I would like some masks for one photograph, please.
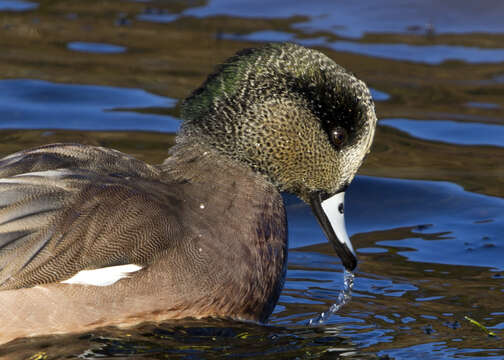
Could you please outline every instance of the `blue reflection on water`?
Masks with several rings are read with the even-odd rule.
[[[378,246],[401,248],[400,254],[413,261],[431,263],[491,267],[504,271],[504,240],[501,235],[504,224],[504,199],[468,192],[456,184],[445,182],[392,179],[358,176],[347,191],[345,215],[349,234],[388,230],[403,228],[408,236],[403,239],[377,242]],[[327,241],[319,227],[308,206],[289,195],[285,195],[289,220],[290,247],[294,248]],[[354,247],[359,248],[359,244],[354,242]]]
[[[350,232],[367,232],[373,230],[380,230],[413,227],[409,238],[401,240],[380,241],[377,245],[412,249],[400,253],[412,261],[460,265],[493,267],[499,269],[504,269],[504,240],[501,236],[501,230],[504,226],[504,199],[468,192],[458,185],[448,182],[420,181],[366,177],[360,176],[349,189],[346,214]]]
[[[465,104],[467,105],[466,106],[475,108],[488,109],[499,109],[500,107],[500,105],[494,103],[478,102],[469,102]]]
[[[370,247],[366,248],[361,248],[357,250],[358,253],[363,254],[376,254],[385,253],[389,250],[382,248],[373,247]]]
[[[321,30],[330,31],[341,36],[357,38],[367,33],[398,33],[413,32],[421,34],[432,28],[436,33],[468,33],[473,32],[500,33],[504,32],[504,23],[501,16],[504,11],[504,2],[485,0],[479,1],[477,7],[471,1],[454,3],[450,1],[439,2],[433,3],[429,1],[404,1],[400,0],[370,1],[348,1],[318,0],[307,3],[302,1],[280,0],[274,2],[265,0],[244,1],[224,0],[213,0],[206,2],[204,6],[191,8],[185,11],[184,15],[203,17],[219,15],[225,15],[251,18],[286,18],[298,15],[309,17],[294,26],[309,32]]]
[[[285,32],[269,30],[265,30],[263,31],[259,31],[248,34],[223,34],[221,35],[223,39],[246,41],[269,42],[294,42],[302,44],[306,46],[312,46],[323,45],[325,40],[321,37],[305,39],[298,39],[294,34]]]
[[[176,100],[169,98],[151,94],[143,90],[90,85],[60,84],[37,80],[26,79],[0,80],[0,129],[69,129],[92,130],[138,130],[172,132],[177,131],[179,127],[179,122],[176,118],[166,115],[147,114],[135,112],[134,109],[154,107],[161,108],[170,108],[176,105]]]
[[[470,63],[497,63],[504,62],[504,49],[496,48],[483,48],[448,45],[423,45],[359,43],[346,41],[337,41],[328,44],[329,47],[335,50],[361,54],[373,57],[424,63],[431,64],[439,64],[448,60],[458,60]]]
[[[373,88],[370,88],[371,94],[375,102],[376,101],[386,101],[390,99],[390,95],[384,92],[377,90]]]
[[[39,5],[35,3],[29,1],[19,0],[0,0],[0,11],[26,11],[36,9]]]
[[[426,358],[431,359],[455,359],[459,358],[468,359],[488,359],[501,360],[504,358],[499,354],[502,349],[499,345],[495,344],[491,341],[488,342],[488,347],[478,349],[466,348],[462,349],[458,347],[451,346],[442,340],[437,342],[432,342],[393,349],[382,350],[377,353],[380,357],[383,356],[394,359],[426,359],[425,354],[431,354]],[[455,337],[452,341],[458,341]],[[492,355],[492,351],[497,352]]]
[[[223,38],[232,39],[263,42],[278,41],[282,42],[291,41],[299,43],[306,46],[325,46],[337,51],[354,53],[374,57],[430,64],[435,65],[450,60],[464,61],[470,63],[497,63],[504,62],[504,49],[498,48],[483,48],[448,45],[423,45],[395,44],[363,43],[347,41],[335,41],[331,42],[321,38],[301,39],[290,33],[269,30],[267,31],[260,31],[245,35],[226,34]]]
[[[479,145],[504,146],[504,126],[500,125],[476,123],[470,122],[459,122],[444,120],[422,120],[400,119],[382,119],[378,124],[389,126],[405,132],[417,138],[455,144],[466,145]]]
[[[126,51],[126,47],[110,44],[103,43],[87,42],[81,42],[75,41],[77,42],[71,42],[67,44],[67,48],[74,51],[94,53],[122,53]]]
[[[135,18],[140,21],[145,21],[159,23],[167,23],[171,22],[175,20],[179,17],[179,15],[167,13],[159,12],[157,13],[144,13],[140,14]]]

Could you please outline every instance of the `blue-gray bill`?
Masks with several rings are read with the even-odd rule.
[[[316,217],[326,236],[333,246],[337,254],[340,258],[345,268],[350,271],[353,271],[357,265],[357,257],[346,231],[344,216],[344,191],[329,196],[325,192],[319,191],[311,194],[310,199],[311,207]]]

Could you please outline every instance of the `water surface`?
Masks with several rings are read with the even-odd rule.
[[[37,4],[33,2],[20,0],[0,0],[0,11],[26,11],[34,9],[38,7],[38,4]]]
[[[438,141],[455,144],[466,145],[487,145],[504,147],[504,125],[484,124],[473,122],[458,122],[446,120],[442,121],[438,120],[422,120],[400,119],[381,119],[380,125],[390,126],[406,132],[411,135],[419,138],[434,141]]]
[[[18,79],[14,80],[0,80],[0,116],[3,120],[0,124],[0,129],[68,129],[91,130],[144,130],[169,132],[178,131],[179,121],[171,116],[145,113],[140,113],[141,110],[171,108],[175,106],[176,100],[149,93],[141,89],[133,89],[104,86],[53,83],[45,81],[29,79]]]
[[[122,53],[126,51],[126,47],[111,44],[99,43],[89,42],[73,41],[75,42],[70,42],[67,46],[70,50],[82,52],[97,53],[105,53],[109,54],[118,53]]]
[[[324,38],[300,38],[290,33],[267,30],[244,35],[226,34],[224,37],[228,39],[244,40],[260,42],[287,42],[285,41],[297,42],[306,46],[326,46],[335,50],[380,58],[423,63],[434,65],[440,64],[446,61],[462,61],[470,63],[500,63],[504,61],[504,48],[483,48],[462,46],[446,45],[421,45],[399,44],[377,43],[369,43],[345,41],[328,41]]]
[[[309,5],[302,2],[295,2],[284,0],[272,2],[268,1],[261,1],[238,3],[231,0],[210,1],[205,5],[186,10],[183,14],[201,17],[220,15],[227,15],[240,17],[273,18],[291,17],[296,15],[308,17],[307,21],[302,22],[297,26],[307,32],[324,31],[334,32],[339,35],[349,37],[359,37],[367,33],[391,33],[424,32],[430,29],[440,33],[470,33],[474,32],[493,33],[504,33],[504,27],[500,15],[504,10],[502,2],[494,0],[485,0],[477,3],[467,2],[443,1],[442,3],[431,1],[411,1],[389,0],[377,2],[335,2],[328,0],[311,1]]]

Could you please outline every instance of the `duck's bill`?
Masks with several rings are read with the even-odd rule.
[[[350,271],[354,270],[357,265],[357,257],[346,231],[344,216],[344,192],[340,192],[331,196],[327,196],[324,192],[313,192],[310,197],[311,206],[314,213],[327,238],[332,244],[337,254],[340,258],[345,268]]]

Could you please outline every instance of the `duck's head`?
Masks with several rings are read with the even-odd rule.
[[[269,44],[261,48],[243,50],[220,65],[214,74],[210,75],[203,85],[185,100],[182,109],[183,124],[178,141],[195,140],[208,144],[229,157],[249,165],[255,171],[263,174],[281,190],[293,193],[312,206],[313,211],[346,268],[352,270],[357,264],[356,256],[345,230],[343,215],[343,193],[355,175],[371,145],[377,121],[372,98],[366,85],[322,53],[292,43],[282,44]]]

